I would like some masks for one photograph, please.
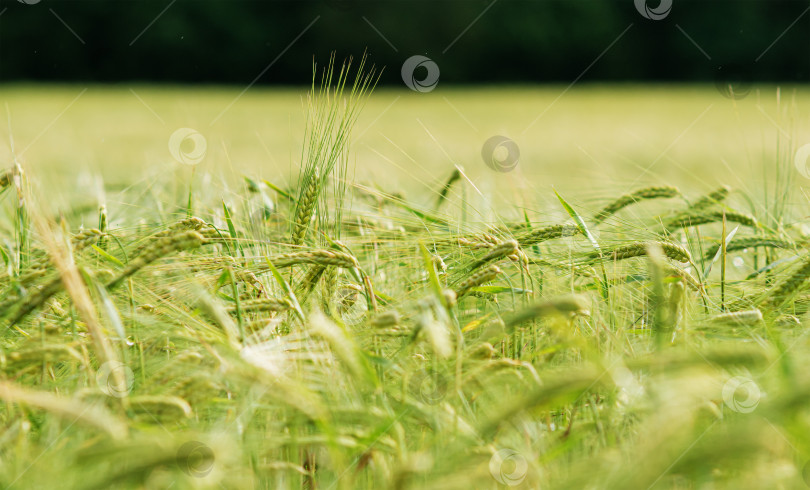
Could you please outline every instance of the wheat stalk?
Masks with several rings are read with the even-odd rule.
[[[124,269],[115,277],[106,283],[106,288],[111,289],[117,286],[126,279],[154,261],[171,254],[180,251],[196,248],[205,243],[205,238],[196,231],[191,230],[178,233],[172,236],[164,237],[143,250],[136,258],[130,261]]]
[[[325,312],[330,310],[328,309],[332,306],[333,296],[337,288],[337,278],[338,268],[334,267],[326,267],[323,273],[321,284],[322,292],[322,304]]]
[[[483,249],[491,249],[502,242],[491,234],[484,233],[484,234],[453,237],[435,239],[433,242],[434,246],[438,247],[459,246],[478,250]]]
[[[379,314],[374,317],[369,321],[370,325],[376,328],[388,328],[396,326],[400,324],[402,320],[401,316],[398,311],[394,310],[390,310]]]
[[[722,203],[728,196],[732,188],[724,185],[719,188],[702,197],[690,205],[687,209],[687,211],[692,213],[706,209],[713,205]]]
[[[684,270],[677,267],[674,267],[668,264],[662,264],[662,271],[665,275],[670,276],[674,276],[679,278],[683,280],[686,284],[691,289],[695,291],[700,291],[703,289],[700,283],[696,281],[694,277],[689,273]]]
[[[469,293],[471,289],[482,285],[495,279],[502,271],[497,265],[491,265],[490,266],[473,273],[472,275],[458,284],[455,290],[455,294],[458,299]]]
[[[17,282],[24,287],[28,287],[29,285],[47,275],[50,270],[47,266],[47,260],[40,260],[31,264],[26,273],[17,277]]]
[[[793,241],[775,238],[759,237],[743,237],[741,238],[736,238],[726,245],[726,251],[731,252],[760,247],[765,247],[787,249],[792,249],[797,247]],[[706,259],[712,259],[717,253],[720,248],[720,244],[716,244],[708,248],[705,256]]]
[[[88,405],[71,398],[58,396],[47,392],[25,389],[6,381],[0,381],[0,398],[8,403],[22,404],[42,410],[64,420],[71,425],[78,422],[106,433],[115,440],[121,440],[125,438],[128,432],[127,425],[121,420],[110,413],[107,409],[97,405]]]
[[[68,242],[54,232],[45,221],[37,216],[36,223],[45,241],[46,248],[50,254],[63,286],[70,297],[79,318],[83,321],[92,340],[95,353],[101,364],[121,365],[116,352],[106,334],[99,320],[89,289],[91,285],[83,276],[75,262]],[[112,369],[110,373],[110,381],[116,392],[123,395],[122,402],[126,403],[126,397],[129,391],[125,374],[121,369]],[[46,291],[45,299],[56,292],[56,286],[51,286],[51,291]]]
[[[78,232],[72,239],[72,246],[75,251],[79,251],[91,245],[99,240],[105,234],[102,230],[96,229],[88,229]],[[106,217],[105,219],[105,225],[106,223]]]
[[[12,363],[59,362],[69,360],[73,360],[85,365],[85,360],[80,353],[70,346],[58,344],[46,345],[8,353],[8,361]]]
[[[789,277],[780,284],[771,290],[770,294],[764,299],[763,303],[770,306],[775,307],[780,306],[796,293],[803,285],[810,276],[810,257],[808,257],[800,267]]]
[[[668,186],[654,186],[637,190],[629,194],[624,195],[620,197],[601,210],[593,219],[594,223],[598,224],[627,206],[641,201],[662,198],[670,198],[682,195],[676,187]]]
[[[304,276],[299,283],[295,293],[296,296],[302,304],[306,301],[306,299],[320,279],[327,267],[323,265],[315,264],[309,268]]]
[[[192,413],[191,407],[187,401],[177,396],[151,395],[142,395],[130,398],[130,405],[133,412],[147,414],[151,417],[171,415],[187,418],[191,417]]]
[[[562,263],[552,262],[544,259],[528,258],[528,264],[543,267],[549,267],[564,272],[569,272],[576,275],[588,278],[595,278],[599,276],[592,267],[571,263]]]
[[[452,243],[456,245],[463,246],[475,249],[490,249],[495,246],[492,242],[488,240],[476,241],[469,238],[463,237],[458,237],[460,238],[450,240],[446,243]]]
[[[291,228],[291,244],[300,246],[304,241],[313,215],[317,214],[322,228],[335,238],[340,239],[344,197],[348,181],[348,151],[351,133],[365,100],[376,84],[374,67],[365,72],[367,56],[362,56],[348,96],[343,95],[351,72],[352,58],[342,65],[335,80],[335,57],[334,52],[321,75],[320,86],[316,89],[317,68],[313,66],[312,87],[307,99],[307,128],[301,158],[302,166],[299,178],[299,193]],[[333,202],[327,203],[323,191],[327,181],[333,182]]]
[[[48,274],[50,258],[46,255],[29,262],[25,274],[21,274],[17,279],[18,283],[22,286],[26,286]],[[102,232],[96,229],[83,230],[76,234],[71,240],[71,245],[74,252],[80,251],[97,242],[103,236]]]
[[[491,248],[487,254],[475,261],[469,266],[469,270],[474,270],[488,263],[499,260],[506,257],[510,257],[514,256],[516,258],[519,251],[518,242],[515,240],[507,240]]]
[[[547,316],[554,314],[569,315],[589,315],[589,303],[585,297],[581,295],[570,295],[551,299],[534,304],[510,315],[504,322],[507,331],[514,329],[517,326],[535,318]]]
[[[359,263],[355,257],[347,253],[331,250],[320,249],[318,250],[295,252],[276,256],[271,259],[273,264],[277,268],[285,268],[300,264],[309,264],[327,266],[332,266],[350,269],[359,267]]]
[[[431,259],[438,274],[443,274],[447,272],[447,266],[441,256],[437,254],[432,254]]]
[[[103,235],[98,241],[99,246],[102,250],[106,248],[106,241],[103,237],[107,230],[108,224],[108,218],[106,205],[101,204],[98,211],[99,217],[99,222],[98,231]]]
[[[709,322],[717,324],[746,325],[750,326],[760,324],[763,320],[762,312],[758,309],[752,309],[743,311],[729,312],[716,315],[710,318]]]
[[[18,323],[24,317],[42,305],[54,295],[61,291],[64,286],[61,277],[56,277],[44,285],[34,290],[21,298],[16,298],[9,301],[10,305],[3,305],[3,309],[11,313],[10,320],[11,325]],[[16,307],[11,306],[16,303]]]
[[[248,270],[240,270],[234,270],[234,275],[237,280],[251,287],[255,290],[257,294],[262,295],[265,289],[263,284],[253,272]]]
[[[734,222],[748,227],[755,228],[760,227],[755,217],[746,214],[733,211],[707,211],[694,214],[679,215],[669,221],[664,225],[668,229],[684,228],[722,221],[725,217],[726,222]]]
[[[306,176],[297,204],[292,226],[291,243],[294,245],[301,245],[303,242],[312,219],[315,209],[320,191],[321,183],[317,166],[313,166],[311,173]]]
[[[186,230],[201,232],[200,235],[204,233],[208,233],[213,227],[198,217],[189,217],[173,224],[168,228],[152,235],[149,242],[141,244],[134,250],[133,257],[137,257],[139,253],[165,238],[175,236],[180,232]]]
[[[660,247],[666,257],[681,262],[689,262],[691,259],[689,252],[683,247],[667,242],[637,242],[616,248],[607,254],[601,254],[598,252],[592,252],[587,256],[591,259],[596,259],[605,258],[615,260],[621,260],[648,255],[648,246],[653,245]]]
[[[264,298],[249,300],[242,300],[240,303],[240,307],[243,312],[279,312],[288,310],[292,308],[292,305],[288,299]],[[236,312],[236,306],[226,308],[228,312],[232,313]]]
[[[555,225],[535,230],[528,231],[517,236],[516,239],[519,245],[523,248],[549,240],[567,236],[572,236],[580,233],[579,229],[573,225]]]
[[[487,342],[482,342],[482,343],[475,345],[467,354],[470,359],[483,360],[489,360],[493,358],[497,352],[495,348],[491,343]]]

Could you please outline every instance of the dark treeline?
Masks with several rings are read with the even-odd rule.
[[[374,64],[387,67],[382,83],[401,83],[400,68],[404,60],[415,54],[427,56],[440,67],[442,83],[569,82],[581,76],[583,80],[697,81],[734,77],[787,82],[810,81],[810,3],[806,0],[673,0],[671,11],[651,15],[641,0],[502,0],[415,1],[411,0],[361,1],[346,0],[298,1],[190,0],[2,0],[0,8],[0,80],[205,82],[247,84],[258,77],[257,84],[298,84],[309,79],[312,59],[323,61],[335,50],[340,58],[368,50]],[[666,7],[667,0],[647,0],[652,11]]]

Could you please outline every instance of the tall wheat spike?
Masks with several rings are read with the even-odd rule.
[[[343,95],[351,72],[352,58],[343,64],[335,79],[335,54],[333,53],[321,74],[319,86],[315,88],[318,75],[317,67],[313,64],[312,85],[308,98],[307,127],[301,158],[302,167],[299,177],[299,192],[291,228],[291,243],[295,245],[303,244],[313,215],[318,214],[322,229],[329,230],[335,238],[339,238],[344,196],[348,177],[348,160],[347,153],[351,132],[368,95],[377,83],[373,66],[368,72],[364,71],[367,57],[362,56],[349,94]],[[323,190],[329,181],[335,186],[334,201],[330,207],[325,201],[319,206],[318,201],[324,199]],[[319,214],[317,208],[323,209]]]

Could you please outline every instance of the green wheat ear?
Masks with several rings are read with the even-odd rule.
[[[671,186],[654,186],[643,188],[620,197],[601,210],[593,219],[594,223],[599,224],[622,209],[635,203],[647,200],[678,197],[681,194],[678,188]]]
[[[740,224],[752,228],[759,228],[760,225],[756,218],[747,214],[734,211],[716,211],[699,211],[692,213],[687,213],[676,216],[665,223],[665,227],[670,230],[693,227],[705,224],[722,222],[725,216],[726,221]]]
[[[693,213],[706,209],[714,205],[722,203],[727,198],[731,191],[730,186],[723,185],[717,189],[704,196],[703,196],[689,206],[688,212]]]
[[[680,262],[691,262],[691,257],[688,250],[678,245],[668,242],[638,242],[618,247],[614,249],[607,255],[596,252],[589,253],[589,258],[596,260],[600,258],[614,260],[621,260],[648,255],[649,246],[652,245],[659,247],[665,256],[673,260]]]
[[[317,167],[315,165],[309,175],[305,176],[305,184],[300,195],[293,220],[293,227],[291,241],[292,245],[301,245],[304,240],[315,212],[318,197],[320,193],[321,184]]]
[[[797,269],[786,279],[770,291],[762,303],[770,307],[777,307],[782,305],[803,288],[804,284],[810,276],[810,257],[806,257],[802,265]]]
[[[161,258],[176,252],[196,248],[206,243],[206,239],[199,233],[193,230],[186,230],[160,239],[145,249],[133,260],[115,277],[107,282],[106,287],[112,289],[119,285],[126,279],[153,262]]]
[[[757,236],[753,237],[734,238],[726,247],[727,252],[731,252],[762,247],[782,249],[795,249],[798,245],[790,240],[775,238]],[[715,244],[706,250],[705,259],[710,260],[715,256],[720,247],[720,244]]]
[[[503,272],[497,265],[490,265],[489,267],[476,271],[467,278],[458,284],[455,290],[455,294],[458,299],[469,293],[474,288],[482,285],[495,279],[500,274]]]
[[[366,71],[367,56],[363,54],[347,94],[345,90],[351,74],[353,61],[350,57],[336,73],[335,56],[333,52],[326,67],[322,70],[319,83],[317,66],[313,65],[312,87],[307,99],[307,127],[301,158],[301,169],[298,180],[298,196],[291,228],[291,244],[300,245],[304,242],[313,217],[317,216],[320,228],[336,239],[340,238],[342,230],[342,219],[345,195],[349,178],[348,163],[348,152],[351,134],[362,107],[378,81],[379,76],[373,66]],[[332,202],[327,202],[324,190],[330,184],[334,191]]]

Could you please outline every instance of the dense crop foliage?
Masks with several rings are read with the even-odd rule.
[[[100,210],[79,208],[48,215],[43,197],[19,163],[2,174],[0,313],[4,330],[0,350],[0,481],[4,487],[81,488],[496,488],[510,485],[528,488],[801,488],[810,450],[805,316],[810,299],[807,239],[786,186],[765,207],[740,190],[723,186],[707,194],[665,185],[616,190],[592,210],[579,207],[575,196],[553,196],[556,205],[486,221],[463,197],[479,192],[459,166],[427,200],[353,180],[347,139],[356,113],[374,79],[361,74],[353,86],[347,70],[311,94],[309,130],[298,181],[291,186],[247,176],[241,189],[225,195],[166,179],[138,183],[119,191]],[[75,228],[78,216],[99,221],[98,228]]]

